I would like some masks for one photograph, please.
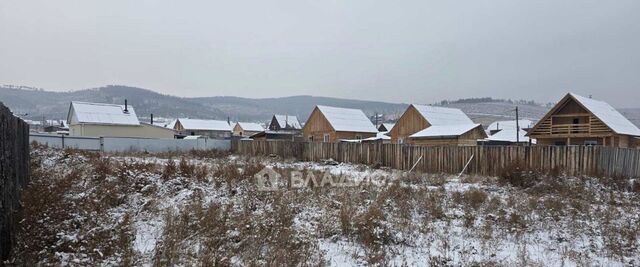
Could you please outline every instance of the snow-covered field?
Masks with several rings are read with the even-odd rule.
[[[18,245],[9,265],[96,265],[177,266],[250,265],[319,265],[342,266],[367,265],[448,265],[607,266],[640,265],[639,241],[640,225],[640,209],[638,187],[621,180],[511,173],[502,178],[407,173],[348,164],[329,165],[276,158],[254,158],[216,153],[197,155],[103,155],[37,148],[32,150],[32,183],[23,195],[23,218],[19,225]],[[294,170],[320,177],[325,173],[355,181],[377,181],[352,187],[283,188],[267,192],[258,190],[254,175],[268,165],[285,177]]]

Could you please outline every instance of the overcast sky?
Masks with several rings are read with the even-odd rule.
[[[404,1],[339,0],[243,1],[133,1],[1,0],[0,5],[0,84],[26,85],[53,90],[75,90],[112,84],[131,85],[179,96],[204,96],[227,95],[251,97],[273,97],[305,94],[396,102],[430,103],[444,99],[488,96],[543,101],[556,101],[567,91],[593,96],[619,107],[640,107],[640,1],[535,0],[441,1],[416,0]]]

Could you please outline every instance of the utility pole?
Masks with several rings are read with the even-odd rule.
[[[377,129],[378,127],[378,114],[379,113],[375,112],[375,125]]]
[[[515,109],[516,117],[516,143],[519,144],[519,129],[520,131],[519,124],[519,118],[518,107],[517,105]]]

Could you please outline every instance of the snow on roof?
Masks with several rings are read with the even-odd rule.
[[[508,129],[510,128],[515,130],[516,128],[516,120],[509,120],[507,121],[496,121],[492,123],[488,126],[487,130],[497,130]],[[521,129],[526,128],[530,128],[534,126],[533,122],[530,120],[518,120],[518,125]]]
[[[178,120],[182,126],[186,130],[201,130],[224,131],[232,131],[231,127],[226,121],[218,120],[210,120],[194,119],[182,118]]]
[[[275,114],[277,115],[274,115],[277,121],[280,126],[280,128],[286,128],[301,129],[302,127],[297,117],[296,116],[286,115],[281,115]]]
[[[175,123],[176,125],[177,120],[173,120],[171,121],[167,124],[164,126],[167,128],[174,129],[175,127]]]
[[[366,141],[384,140],[389,140],[392,138],[386,135],[387,132],[378,132],[375,137],[371,137],[363,139],[361,140]]]
[[[508,128],[502,130],[498,132],[493,135],[489,136],[486,140],[494,141],[515,142],[517,141],[516,133],[516,129],[514,128]],[[519,138],[519,142],[524,142],[528,143],[529,142],[529,138],[530,137],[526,136],[527,132],[521,129],[520,130],[518,133]]]
[[[618,134],[623,134],[627,135],[640,136],[640,129],[631,122],[614,108],[605,102],[592,99],[584,97],[571,93],[570,94],[572,97],[592,113],[600,120],[615,132]]]
[[[364,113],[364,112],[358,109],[343,108],[324,106],[316,106],[329,122],[335,131],[361,132],[372,133],[377,133],[378,131],[368,118]]]
[[[425,138],[446,137],[450,137],[459,136],[481,125],[479,124],[459,124],[455,125],[433,125],[410,136],[410,138]]]
[[[256,123],[244,122],[237,122],[238,125],[245,131],[264,131],[264,127],[260,124]]]
[[[454,108],[437,107],[433,106],[424,105],[420,105],[412,104],[426,120],[432,125],[452,125],[473,124],[473,122],[462,110]]]
[[[98,103],[92,103],[72,101],[69,113],[70,117],[72,111],[74,112],[78,123],[101,124],[126,125],[141,125],[137,117],[133,106],[129,105],[127,108],[128,112],[125,112],[125,105]]]

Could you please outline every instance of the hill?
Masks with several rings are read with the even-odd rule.
[[[0,86],[0,102],[4,103],[15,113],[27,118],[41,120],[43,116],[49,119],[57,119],[66,118],[70,101],[79,101],[123,104],[126,98],[130,104],[134,106],[139,117],[143,119],[148,118],[151,113],[156,117],[172,118],[181,117],[187,117],[209,119],[221,119],[226,120],[228,116],[233,120],[262,121],[268,120],[275,113],[296,115],[305,119],[315,105],[325,105],[358,108],[364,110],[366,114],[383,113],[399,114],[406,108],[406,104],[398,104],[381,102],[353,100],[325,97],[303,96],[296,96],[277,98],[254,99],[228,96],[185,98],[160,94],[150,90],[125,86],[113,86],[67,92],[54,92],[28,87]]]
[[[38,120],[47,119],[65,119],[70,101],[80,101],[122,104],[125,98],[134,106],[139,117],[143,120],[147,120],[152,112],[156,118],[172,119],[182,117],[225,120],[229,117],[232,121],[250,121],[263,122],[269,120],[274,113],[296,115],[303,121],[307,118],[315,105],[322,105],[362,109],[367,115],[384,114],[385,121],[392,121],[398,118],[406,108],[407,104],[357,100],[303,95],[286,97],[257,99],[228,96],[220,96],[187,98],[161,94],[150,90],[128,86],[113,85],[98,88],[64,92],[55,92],[28,87],[0,86],[0,100],[14,112],[26,118]],[[515,107],[518,105],[520,118],[536,121],[549,110],[550,106],[524,100],[513,101],[487,97],[441,101],[436,104],[443,106],[459,108],[469,115],[475,122],[487,125],[494,121],[515,119]],[[626,116],[637,125],[640,125],[640,108],[619,109]]]

